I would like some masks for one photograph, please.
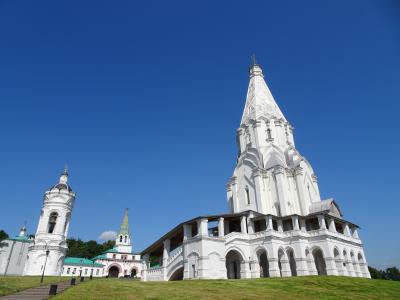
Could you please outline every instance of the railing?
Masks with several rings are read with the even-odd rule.
[[[183,248],[184,247],[180,246],[176,248],[169,253],[169,257],[168,257],[166,265],[168,266],[173,260],[181,254],[182,254],[183,250]]]

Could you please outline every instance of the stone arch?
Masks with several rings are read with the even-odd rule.
[[[322,249],[318,247],[314,247],[312,251],[312,253],[314,260],[316,270],[318,275],[327,275],[326,266],[326,264],[324,256]]]
[[[134,267],[132,267],[129,273],[130,277],[132,278],[136,278],[138,275],[138,269],[135,265]]]
[[[226,261],[226,265],[227,277],[229,279],[240,279],[241,277],[242,268],[244,264],[244,257],[238,250],[234,249],[230,250],[229,250],[225,257]]]
[[[121,273],[122,268],[117,264],[111,264],[108,268],[107,272],[108,276],[109,277],[118,278],[120,273]]]
[[[290,247],[289,246],[286,250],[286,256],[288,257],[290,270],[291,274],[291,276],[297,276],[297,266],[296,264],[294,250]]]
[[[259,273],[259,277],[261,278],[270,277],[269,270],[268,253],[266,249],[262,247],[259,247],[255,252],[255,257],[257,258]]]
[[[182,266],[180,267],[174,271],[170,277],[169,276],[169,281],[176,281],[183,280],[184,271],[184,267]]]

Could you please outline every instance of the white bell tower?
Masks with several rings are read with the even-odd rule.
[[[45,192],[43,204],[37,229],[34,242],[29,248],[28,253],[28,257],[24,272],[24,275],[40,275],[44,272],[45,275],[52,276],[57,276],[61,274],[64,259],[67,249],[66,240],[72,211],[75,199],[75,195],[68,183],[68,171],[66,166],[61,176],[58,183]]]

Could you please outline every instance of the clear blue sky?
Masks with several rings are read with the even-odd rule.
[[[347,218],[363,227],[360,234],[365,244],[367,258],[372,265],[400,264],[399,210],[399,184],[400,34],[400,5],[398,1],[345,1],[140,1],[34,1],[0,1],[0,227],[15,235],[20,225],[27,220],[30,233],[35,231],[45,190],[56,182],[65,162],[70,166],[70,182],[77,195],[70,232],[70,236],[95,240],[104,230],[118,230],[125,206],[130,208],[130,221],[135,250],[141,250],[179,222],[203,214],[226,212],[225,184],[232,173],[236,157],[235,131],[239,125],[248,82],[247,67],[254,52],[263,68],[268,84],[287,119],[294,125],[297,149],[311,162],[318,177],[322,198],[335,197]]]

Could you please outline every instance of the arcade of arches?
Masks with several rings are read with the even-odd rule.
[[[305,275],[327,275],[327,269],[326,260],[322,249],[317,247],[311,250],[306,249],[305,254],[305,266],[307,274]],[[334,248],[333,254],[336,268],[339,275],[344,274],[350,274],[351,272],[345,273],[347,264],[347,269],[351,269],[354,274],[357,270],[360,273],[364,272],[363,267],[364,260],[360,252],[355,260],[355,255],[351,251],[350,258],[346,258],[347,254],[344,250],[343,259],[340,256],[338,249]],[[277,266],[279,270],[277,275],[282,277],[289,276],[298,276],[298,267],[296,262],[296,258],[294,250],[290,248],[284,249],[280,248],[278,251],[278,255]],[[226,256],[226,272],[228,279],[241,279],[244,275],[244,267],[246,263],[241,254],[236,250],[230,250]],[[271,264],[268,258],[267,250],[263,249],[256,250],[255,260],[256,265],[256,277],[270,277],[270,270]]]

